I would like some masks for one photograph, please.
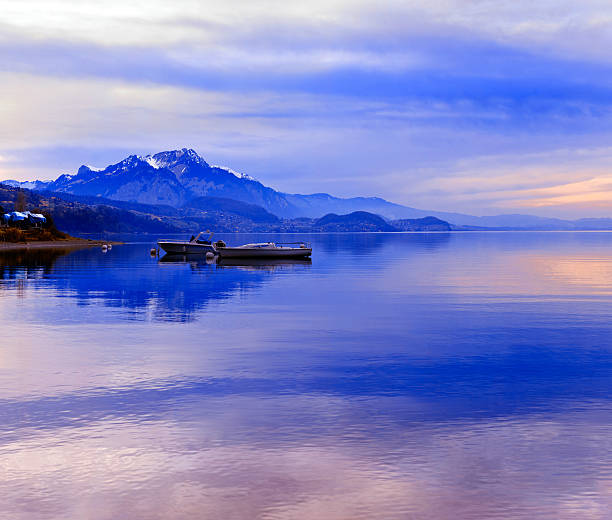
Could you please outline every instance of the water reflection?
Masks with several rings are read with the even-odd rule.
[[[270,271],[283,270],[290,270],[297,267],[310,266],[312,265],[312,259],[277,259],[269,258],[265,259],[233,258],[218,258],[216,264],[218,268],[238,268],[246,270],[266,270]]]
[[[189,263],[193,267],[204,264],[208,265],[212,265],[215,261],[214,257],[207,258],[206,255],[183,255],[171,253],[163,255],[159,260],[160,263]]]
[[[264,258],[224,258],[201,255],[195,255],[165,254],[159,260],[160,263],[176,264],[189,264],[192,269],[197,269],[204,265],[214,265],[219,268],[228,267],[238,267],[247,270],[265,270],[272,271],[282,269],[289,269],[293,266],[308,266],[312,265],[312,259],[286,259]]]
[[[324,235],[309,235],[307,239],[313,244],[313,250],[332,254],[341,252],[358,257],[379,254],[385,250],[391,248],[395,249],[399,247],[404,250],[427,251],[434,251],[447,245],[452,240],[454,235],[450,233],[365,233],[351,234],[349,238],[343,233]]]
[[[121,317],[131,320],[179,321],[183,322],[192,321],[209,303],[222,301],[271,281],[270,275],[312,266],[312,260],[252,260],[208,259],[204,256],[165,255],[158,261],[143,253],[150,250],[148,245],[117,246],[105,255],[97,248],[79,251],[59,250],[41,250],[15,255],[4,255],[3,279],[8,282],[20,276],[34,277],[34,272],[45,283],[29,285],[26,290],[52,289],[57,296],[77,298],[79,307],[103,302],[107,307],[128,310]],[[450,234],[409,234],[403,235],[381,234],[355,234],[348,239],[339,235],[317,236],[307,237],[315,242],[316,253],[323,261],[341,252],[360,261],[365,257],[391,258],[399,248],[403,253],[435,251],[450,240]],[[259,236],[243,236],[240,240],[259,240]],[[5,289],[11,289],[11,284],[4,284]],[[168,269],[156,269],[157,264]]]
[[[344,518],[529,519],[608,518],[612,499],[612,399],[612,299],[606,259],[612,252],[608,234],[335,235],[311,237],[315,250],[312,262],[207,263],[205,259],[158,259],[148,256],[149,244],[117,247],[104,256],[97,250],[75,252],[45,260],[5,260],[0,292],[0,510],[10,519],[215,518],[242,519]],[[17,299],[17,283],[26,297]]]
[[[24,250],[18,250],[0,251],[0,280],[33,279],[39,279],[50,274],[52,266],[59,257],[69,254],[72,250],[68,248],[52,248],[54,249]]]
[[[372,434],[386,436],[390,432],[378,430],[377,424],[384,423],[386,428],[428,427],[450,422],[485,421],[542,413],[560,414],[585,410],[595,403],[605,403],[609,398],[612,368],[612,352],[583,352],[577,364],[575,351],[561,357],[548,350],[534,351],[523,349],[506,355],[482,359],[449,360],[426,364],[415,358],[374,363],[347,364],[340,359],[327,358],[330,366],[324,367],[310,362],[311,373],[291,374],[297,367],[288,363],[285,371],[276,371],[272,379],[269,374],[219,377],[193,377],[154,379],[121,386],[84,388],[52,396],[35,396],[17,399],[0,399],[0,415],[3,419],[0,442],[23,436],[25,431],[32,433],[72,426],[85,427],[101,420],[112,420],[132,417],[142,423],[159,420],[188,401],[197,400],[202,407],[233,396],[263,398],[278,396],[288,399],[323,396],[342,401],[357,401],[376,406],[376,415],[360,418],[360,427]],[[288,442],[299,441],[302,434],[302,416],[296,411],[295,415],[284,418],[283,432],[278,434]],[[243,442],[265,443],[269,432],[262,438],[248,429],[226,434]],[[328,421],[311,418],[308,427],[310,434],[330,428]],[[268,359],[275,354],[260,351],[256,354]]]
[[[20,278],[39,279],[40,283],[25,287],[35,296],[37,291],[52,289],[56,296],[74,298],[79,306],[97,305],[101,302],[108,307],[129,310],[121,317],[131,320],[179,321],[186,322],[195,319],[198,313],[210,303],[224,300],[253,289],[265,282],[275,269],[218,270],[215,265],[204,257],[163,257],[158,264],[157,259],[148,257],[144,253],[146,248],[136,246],[118,246],[104,255],[97,249],[78,251],[33,251],[23,255],[6,255],[0,265],[0,274],[4,289],[17,288],[11,283]],[[75,322],[82,318],[75,315]]]

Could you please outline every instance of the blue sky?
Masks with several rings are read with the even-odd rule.
[[[0,178],[53,178],[84,163],[103,167],[133,153],[149,153],[186,146],[196,149],[208,162],[230,166],[282,191],[306,193],[324,191],[340,196],[377,195],[414,207],[484,214],[518,212],[568,217],[612,216],[612,106],[612,5],[607,2],[441,0],[388,2],[329,1],[293,2],[118,1],[76,2],[55,0],[14,2],[0,0],[0,49],[3,65],[0,75]]]

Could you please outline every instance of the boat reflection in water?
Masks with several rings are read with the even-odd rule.
[[[185,254],[167,254],[159,259],[159,263],[169,264],[184,263],[188,263],[193,267],[216,264],[216,268],[240,268],[246,270],[266,270],[271,271],[295,267],[296,266],[311,266],[312,262],[310,258],[252,258],[248,257],[240,258],[222,258],[203,255]]]
[[[292,268],[298,266],[311,266],[312,262],[310,258],[293,259],[289,258],[217,258],[217,267],[222,268],[241,268],[247,270],[276,270],[286,268]]]
[[[199,254],[182,254],[168,253],[159,259],[159,263],[166,263],[170,264],[179,263],[188,263],[196,265],[200,264],[205,264],[210,265],[215,263],[215,258],[213,255]]]

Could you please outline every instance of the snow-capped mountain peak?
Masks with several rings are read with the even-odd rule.
[[[145,159],[150,162],[150,164],[157,168],[167,168],[171,169],[180,164],[185,165],[199,165],[204,167],[208,167],[208,165],[204,159],[192,149],[182,148],[184,149],[161,152],[146,157]]]
[[[162,204],[177,207],[182,207],[191,201],[205,197],[236,200],[261,206],[275,214],[283,216],[325,213],[311,204],[311,197],[304,202],[298,196],[281,193],[264,185],[250,176],[227,167],[216,166],[212,167],[193,149],[184,148],[147,155],[131,155],[116,163],[102,169],[84,165],[80,167],[75,175],[62,175],[51,183],[35,185],[35,189],[69,193],[76,195],[92,196],[146,204]]]

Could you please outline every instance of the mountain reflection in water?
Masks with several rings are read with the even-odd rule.
[[[310,262],[270,262],[247,261],[230,264],[226,262],[218,265],[202,256],[190,256],[166,255],[158,261],[154,258],[148,258],[143,253],[145,246],[115,246],[111,252],[104,254],[97,248],[76,251],[64,250],[34,250],[30,252],[0,256],[0,280],[4,280],[4,289],[11,289],[10,282],[23,278],[31,279],[36,278],[40,281],[27,288],[35,294],[37,290],[50,289],[58,296],[68,296],[76,298],[81,306],[100,302],[109,307],[124,308],[130,310],[123,317],[127,319],[148,319],[164,321],[187,321],[195,319],[197,312],[205,307],[209,302],[222,300],[260,285],[271,273],[289,265],[297,267],[310,265]],[[227,265],[240,266],[242,269],[221,269]],[[70,276],[63,275],[68,269]]]

